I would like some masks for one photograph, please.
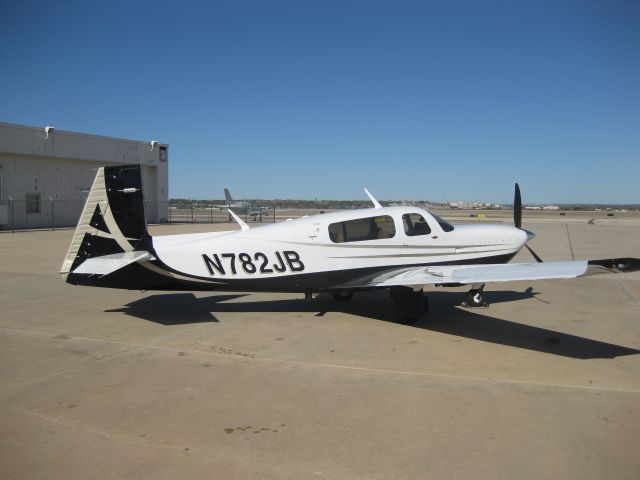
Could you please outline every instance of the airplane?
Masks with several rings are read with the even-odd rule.
[[[483,289],[486,283],[524,280],[563,279],[602,273],[640,270],[640,258],[544,262],[527,244],[536,234],[522,228],[522,206],[519,185],[515,185],[514,226],[483,224],[452,225],[435,214],[414,206],[383,206],[365,189],[374,207],[314,215],[251,228],[230,209],[230,213],[240,226],[241,230],[159,236],[150,236],[146,228],[140,167],[136,165],[99,167],[60,272],[70,284],[135,290],[204,291],[224,290],[304,293],[307,301],[316,293],[329,293],[338,301],[348,301],[358,291],[388,288],[398,320],[413,322],[428,310],[426,286],[458,287],[470,286],[463,304],[469,307],[488,306]],[[536,263],[506,263],[525,247],[535,259]]]
[[[217,208],[221,210],[234,209],[245,211],[254,218],[258,216],[262,213],[267,214],[269,209],[269,206],[257,206],[249,202],[245,201],[235,201],[232,197],[228,188],[224,188],[225,198],[227,202],[226,204],[212,205],[212,207]]]

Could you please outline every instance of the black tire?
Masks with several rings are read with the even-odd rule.
[[[427,310],[428,304],[425,300],[422,290],[416,292],[406,287],[392,287],[390,290],[390,295],[394,303],[394,316],[397,321],[404,324],[409,325],[416,323],[424,314]]]
[[[467,306],[476,308],[479,307],[483,307],[487,305],[483,292],[479,290],[470,290],[467,294],[465,302]]]

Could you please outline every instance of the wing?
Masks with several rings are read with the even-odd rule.
[[[562,279],[605,273],[640,270],[640,260],[633,258],[586,261],[575,261],[503,264],[430,266],[401,268],[368,276],[364,276],[352,281],[338,285],[337,288],[360,288],[402,286],[413,287],[431,284],[439,285],[448,284],[458,285],[525,280]]]

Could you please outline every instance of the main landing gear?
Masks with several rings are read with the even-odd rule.
[[[486,301],[484,293],[484,283],[478,288],[473,288],[468,291],[465,300],[460,305],[468,308],[489,307],[489,303]]]
[[[424,295],[422,289],[415,291],[411,288],[405,287],[391,287],[389,291],[390,296],[394,303],[394,311],[396,319],[401,322],[407,324],[413,324],[428,311],[428,297]]]
[[[407,324],[413,324],[429,311],[428,296],[424,294],[423,289],[415,290],[409,287],[397,286],[389,288],[389,293],[393,304],[394,316],[397,321]],[[464,301],[461,302],[461,306],[468,308],[490,307],[485,298],[484,289],[485,285],[483,284],[476,288],[471,288],[467,293]],[[327,292],[338,302],[346,302],[350,301],[354,294],[354,290],[335,290]],[[305,292],[305,300],[309,301],[313,298],[311,289]]]
[[[334,299],[334,300],[338,302],[347,302],[351,300],[354,294],[354,290],[336,290],[336,291],[329,292]]]

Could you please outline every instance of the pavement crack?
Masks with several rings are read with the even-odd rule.
[[[96,429],[61,420],[61,419],[42,414],[13,407],[4,403],[0,403],[0,407],[4,408],[12,413],[39,420],[51,423],[62,427],[74,429],[94,436],[114,442],[137,447],[154,449],[167,450],[177,453],[182,453],[184,449],[178,446],[152,444],[154,443],[136,441],[124,435],[115,435]]]
[[[142,347],[141,345],[139,346],[132,346],[131,348],[108,354],[95,358],[81,362],[69,367],[50,372],[45,375],[20,382],[1,386],[3,391],[33,383],[35,383],[57,376],[64,374],[90,364],[107,360],[133,351]]]
[[[572,244],[571,237],[568,225],[566,222],[565,225],[568,240],[571,256],[572,260],[575,260],[574,255]]]
[[[629,297],[638,310],[640,310],[640,299],[634,296],[632,292],[628,289],[622,280],[617,280],[618,284],[620,285],[622,289]],[[635,341],[636,346],[640,346],[640,330],[639,328],[638,334]]]
[[[12,384],[11,387],[32,383],[63,374],[91,363],[113,359],[122,355],[146,349],[173,352],[188,352],[192,354],[224,358],[233,362],[253,362],[257,361],[278,364],[285,364],[319,368],[329,368],[389,375],[415,376],[429,378],[442,378],[465,381],[500,384],[527,385],[541,387],[549,387],[596,391],[638,394],[640,390],[628,389],[613,387],[603,387],[588,385],[580,385],[551,382],[541,382],[500,378],[491,378],[468,375],[456,375],[439,373],[364,367],[317,362],[309,362],[297,360],[276,359],[265,357],[258,357],[232,356],[222,352],[214,351],[205,351],[191,348],[177,347],[172,347],[150,344],[131,344],[110,340],[92,339],[80,337],[70,337],[70,339],[112,343],[130,347],[130,348],[117,352],[61,370],[18,384]],[[180,333],[181,332],[157,339],[162,340]],[[25,333],[19,330],[5,329],[14,331],[18,333]],[[6,385],[3,389],[10,388]]]

